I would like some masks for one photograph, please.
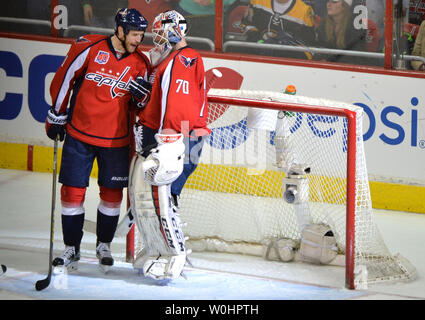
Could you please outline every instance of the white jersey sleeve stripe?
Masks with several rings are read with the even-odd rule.
[[[78,70],[83,66],[89,52],[90,48],[88,48],[82,52],[73,62],[69,67],[66,73],[65,77],[58,94],[54,108],[54,109],[58,114],[59,112],[61,107],[67,94],[70,89],[70,87],[72,84],[71,82],[73,79],[77,70]]]
[[[171,59],[166,68],[163,75],[161,83],[162,96],[161,99],[161,113],[160,126],[158,132],[160,133],[162,130],[167,107],[168,95],[170,86],[171,76],[171,72],[173,65],[174,59]]]
[[[204,112],[206,97],[205,97],[207,93],[206,90],[206,79],[204,76],[204,82],[203,89],[204,97],[202,106],[201,110],[200,117],[203,117],[204,116]]]

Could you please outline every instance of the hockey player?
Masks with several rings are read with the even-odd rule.
[[[59,181],[61,183],[62,227],[65,249],[62,254],[54,259],[53,266],[75,269],[80,256],[80,245],[83,234],[85,192],[89,184],[89,178],[95,157],[99,167],[98,180],[100,200],[97,212],[97,238],[96,251],[100,267],[106,271],[113,263],[110,246],[113,239],[119,217],[124,188],[128,182],[131,102],[133,98],[129,91],[136,83],[133,79],[148,75],[150,68],[148,58],[138,50],[138,45],[142,42],[148,22],[136,9],[119,9],[115,17],[116,25],[115,32],[112,36],[89,35],[78,38],[72,45],[64,61],[57,71],[52,81],[50,89],[52,100],[52,107],[48,112],[46,123],[46,133],[52,139],[64,140]],[[150,92],[146,91],[144,97],[138,96],[142,100],[147,99]]]
[[[178,198],[187,179],[195,169],[200,155],[204,139],[210,132],[206,125],[207,109],[205,76],[203,60],[199,53],[188,46],[185,39],[187,24],[183,16],[175,10],[160,13],[153,22],[152,30],[155,47],[150,51],[151,62],[154,67],[150,80],[152,84],[151,97],[145,108],[139,112],[139,119],[134,128],[138,154],[133,161],[130,171],[129,193],[132,211],[136,213],[136,223],[143,237],[144,248],[134,261],[135,268],[143,269],[144,274],[157,280],[174,279],[180,276],[186,260],[187,251],[178,213]]]

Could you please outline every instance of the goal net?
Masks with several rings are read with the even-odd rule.
[[[400,255],[392,256],[381,237],[373,216],[362,134],[362,108],[346,103],[264,91],[226,90],[210,89],[209,94],[209,127],[212,132],[205,142],[200,160],[197,168],[187,181],[179,202],[181,220],[188,224],[183,230],[188,238],[186,246],[194,251],[214,251],[257,255],[261,256],[271,239],[292,239],[299,244],[303,224],[321,224],[329,226],[335,236],[338,255],[334,263],[344,265],[346,269],[346,286],[352,289],[382,281],[408,279],[415,275],[414,267]],[[284,166],[277,167],[277,139],[284,139]],[[291,164],[304,172],[293,175],[288,170]]]

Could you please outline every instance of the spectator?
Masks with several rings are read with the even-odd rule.
[[[352,0],[328,0],[327,5],[327,14],[321,22],[317,31],[318,43],[319,47],[335,49],[362,51],[366,51],[366,30],[360,27],[356,28],[354,21],[354,16],[350,8],[351,8]],[[317,56],[316,59],[323,59],[336,62],[345,62],[359,64],[365,64],[366,60],[360,57],[345,55],[322,55]]]
[[[196,37],[205,37],[214,40],[215,30],[215,0],[180,0],[175,9],[182,14],[187,20],[188,24],[188,28],[191,36]],[[223,0],[223,11],[225,14],[228,9],[236,0]]]
[[[99,0],[83,0],[81,2],[83,7],[84,23],[88,26],[107,28],[113,28],[115,24],[114,19],[115,14],[120,8],[124,8],[128,6],[128,0],[117,0],[113,1]]]
[[[129,0],[128,7],[136,9],[142,13],[148,21],[149,25],[149,30],[152,25],[154,19],[159,12],[164,12],[173,9],[176,4],[178,0],[152,0],[148,1],[144,0]]]
[[[412,0],[414,1],[410,1],[409,14],[409,23],[420,25],[423,19],[425,19],[425,0]]]
[[[315,41],[314,24],[314,14],[313,9],[301,0],[251,0],[250,5],[242,21],[248,32],[248,41],[253,41],[265,43],[302,46],[313,46]],[[306,57],[311,58],[310,54],[308,52],[299,54],[284,53],[288,57]]]
[[[425,20],[421,22],[420,28],[418,34],[415,41],[414,47],[412,53],[412,55],[416,56],[420,56],[425,58]],[[425,71],[425,66],[424,62],[416,60],[411,62],[411,65],[414,70],[423,71]]]

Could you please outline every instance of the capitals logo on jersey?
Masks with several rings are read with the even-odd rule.
[[[180,61],[186,68],[188,67],[190,68],[196,63],[197,59],[198,58],[188,58],[182,55],[178,56],[180,57]]]
[[[104,51],[99,51],[95,59],[95,62],[101,64],[106,64],[108,62],[109,58],[109,53]]]
[[[116,73],[120,76],[118,78],[112,75],[111,76],[107,76],[102,72],[88,73],[85,75],[85,79],[97,83],[97,86],[100,87],[104,85],[111,87],[110,92],[112,99],[124,96],[124,93],[119,91],[125,90],[123,91],[129,91],[128,87],[130,82],[130,78],[126,83],[123,79],[130,69],[130,67],[126,67],[122,73]]]
[[[91,42],[91,41],[87,39],[83,36],[80,37],[75,40],[75,43],[80,43]]]

